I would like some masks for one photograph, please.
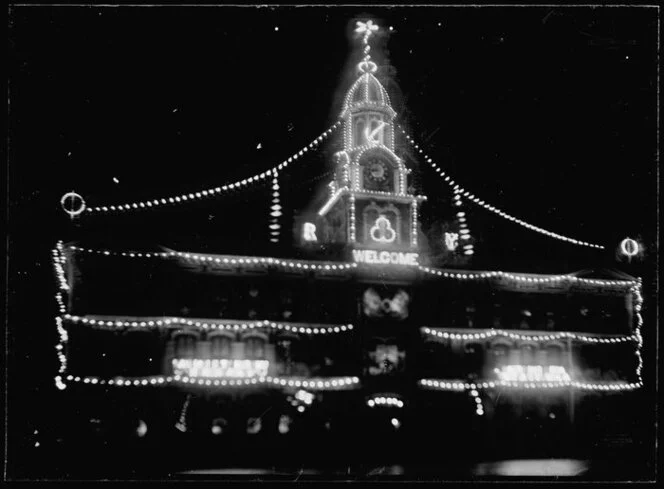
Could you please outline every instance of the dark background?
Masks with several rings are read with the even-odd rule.
[[[265,255],[288,254],[287,247],[268,248],[267,219],[270,187],[152,211],[69,221],[60,208],[60,196],[74,188],[92,207],[174,195],[213,187],[269,169],[311,141],[335,121],[358,54],[350,35],[356,18],[370,18],[395,29],[377,40],[373,53],[401,121],[432,158],[467,189],[494,206],[545,229],[606,246],[604,253],[582,248],[535,234],[469,203],[469,225],[478,238],[475,267],[557,273],[601,267],[616,268],[644,278],[646,304],[644,334],[648,354],[654,344],[657,186],[657,10],[653,8],[441,8],[430,8],[12,7],[9,13],[9,50],[10,54],[8,167],[9,271],[7,448],[9,473],[27,477],[41,473],[36,439],[48,438],[48,427],[58,423],[52,375],[57,369],[54,288],[50,251],[58,238],[96,245],[155,249],[158,244],[191,251],[234,252],[240,248]],[[323,151],[292,165],[283,177],[284,237],[290,239],[289,218],[326,181],[337,139],[333,137]],[[626,236],[639,239],[646,249],[632,264],[616,261],[615,247]],[[447,187],[421,164],[423,190],[433,199],[450,197]],[[648,355],[644,374],[652,386],[653,354]],[[643,405],[643,417],[652,416],[651,406]]]

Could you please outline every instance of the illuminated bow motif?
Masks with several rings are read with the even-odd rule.
[[[380,243],[392,243],[396,238],[396,231],[392,228],[391,223],[384,215],[380,215],[376,220],[374,226],[370,230],[370,235],[373,240]]]
[[[458,242],[459,234],[457,233],[450,232],[446,232],[444,236],[445,236],[445,244],[448,250],[450,251],[454,251],[458,246]]]
[[[368,288],[363,295],[364,311],[365,315],[369,317],[377,317],[390,316],[399,319],[403,319],[408,317],[408,311],[409,295],[403,290],[398,291],[392,299],[387,298],[383,299],[380,296],[373,288]]]

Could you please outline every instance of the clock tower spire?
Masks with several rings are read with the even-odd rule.
[[[340,116],[343,123],[343,150],[335,154],[336,164],[335,177],[329,186],[330,192],[329,199],[318,211],[319,216],[342,223],[344,242],[354,249],[416,253],[418,249],[418,206],[426,197],[408,193],[408,178],[410,171],[395,151],[395,121],[396,114],[391,105],[389,94],[376,76],[379,68],[371,58],[370,38],[380,31],[377,25],[369,20],[365,22],[357,22],[355,33],[361,37],[363,57],[357,66],[357,79],[347,91]]]

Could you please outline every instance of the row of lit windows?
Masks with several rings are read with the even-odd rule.
[[[174,346],[174,350],[176,358],[196,358],[198,355],[198,349],[199,343],[195,336],[187,334],[179,334],[175,337]],[[231,358],[233,349],[233,339],[225,335],[216,335],[209,338],[210,354],[211,358]],[[242,341],[244,352],[244,358],[249,359],[265,359],[267,342],[264,338],[257,336],[249,336]]]

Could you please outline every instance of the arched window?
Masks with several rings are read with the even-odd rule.
[[[298,338],[293,336],[286,336],[286,335],[279,338],[277,342],[277,358],[283,369],[283,373],[286,375],[291,375],[292,366],[296,356],[293,352],[297,353],[297,348]]]
[[[373,135],[373,139],[379,143],[384,144],[384,137],[385,129],[384,127],[380,130],[373,134],[373,132],[382,124],[382,119],[378,117],[374,116],[371,119],[369,132]]]
[[[554,330],[555,328],[556,321],[555,320],[555,316],[554,312],[550,311],[546,311],[545,322],[545,329],[549,331]]]
[[[231,350],[232,340],[229,336],[225,335],[215,335],[210,338],[210,349],[212,358],[218,358],[229,359],[231,356]]]
[[[465,325],[469,328],[473,328],[475,324],[476,313],[476,309],[474,305],[470,304],[465,306]]]
[[[502,318],[503,312],[501,303],[494,303],[492,309],[491,323],[493,328],[502,328]]]
[[[196,354],[196,350],[197,340],[195,336],[190,334],[178,334],[175,339],[175,356],[178,358],[194,358]]]
[[[501,368],[508,364],[509,350],[509,346],[503,343],[493,344],[491,351],[492,351],[492,361],[494,368]]]
[[[477,343],[470,343],[465,345],[465,358],[466,368],[467,374],[476,376],[481,374],[481,370],[483,365],[484,355],[484,350],[481,344]]]
[[[245,339],[245,355],[247,359],[257,360],[261,359],[265,359],[266,354],[266,350],[265,339],[257,336],[251,336]]]
[[[355,120],[354,135],[354,146],[361,146],[366,142],[364,141],[365,133],[364,135],[366,124],[365,126],[365,121],[363,117],[359,117]]]
[[[533,314],[529,308],[525,308],[520,310],[520,317],[519,328],[522,329],[531,329],[532,318]]]
[[[546,360],[548,365],[563,365],[563,349],[561,345],[552,344],[546,346]]]
[[[521,346],[521,365],[537,365],[537,349],[535,345],[529,344],[525,344]]]
[[[288,287],[281,287],[279,292],[278,317],[280,320],[293,321],[294,319],[294,307],[293,290]]]

